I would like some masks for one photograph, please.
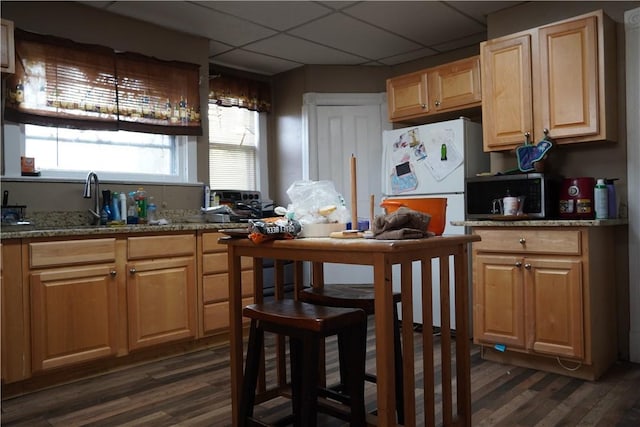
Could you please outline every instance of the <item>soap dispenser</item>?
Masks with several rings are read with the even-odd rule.
[[[103,203],[102,208],[100,214],[100,225],[107,225],[107,223],[113,219],[111,208],[110,206],[111,202],[111,194],[110,190],[102,190]]]

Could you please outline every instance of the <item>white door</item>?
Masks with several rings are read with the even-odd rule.
[[[375,206],[375,214],[381,214],[382,210],[378,207],[381,197],[382,131],[390,126],[386,119],[386,94],[305,94],[303,114],[306,120],[307,154],[306,169],[303,164],[303,178],[311,180],[328,180],[333,182],[337,191],[343,195],[347,207],[351,210],[351,155],[356,156],[357,207],[358,218],[369,219],[370,213],[370,196],[374,194]],[[372,283],[373,279],[372,267],[340,264],[325,264],[325,283]]]

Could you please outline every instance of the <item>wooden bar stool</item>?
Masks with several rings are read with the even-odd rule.
[[[305,288],[298,293],[298,300],[304,302],[325,306],[348,308],[358,308],[364,310],[367,315],[374,315],[375,309],[374,287],[369,284],[326,284],[321,288]],[[394,314],[394,343],[396,388],[395,392],[398,423],[404,424],[403,370],[403,365],[397,305],[401,300],[400,292],[393,292],[393,298],[394,304],[393,308]],[[334,392],[340,393],[344,388],[344,380],[348,375],[346,364],[342,360],[344,352],[339,343],[340,372],[341,382],[324,390],[325,394],[335,399],[340,399]],[[374,383],[378,380],[375,375],[365,373],[365,380]]]
[[[351,426],[365,427],[364,385],[366,346],[366,312],[361,309],[338,308],[309,304],[289,299],[249,305],[243,308],[243,315],[251,319],[244,378],[239,410],[240,416],[240,426],[268,425],[253,417],[260,360],[264,345],[264,332],[268,331],[289,337],[291,368],[291,384],[294,427],[315,427],[317,423],[318,401],[318,361],[321,340],[328,336],[337,335],[340,347],[340,359],[349,373],[345,385],[350,409],[343,418],[350,422]]]

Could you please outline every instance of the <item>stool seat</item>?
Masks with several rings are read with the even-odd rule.
[[[349,412],[338,411],[330,413],[349,421],[352,427],[366,426],[365,415],[364,393],[366,346],[366,312],[358,308],[344,308],[315,305],[288,299],[247,305],[243,310],[243,315],[251,319],[244,377],[240,402],[240,427],[256,425],[268,425],[253,416],[257,382],[260,366],[260,357],[264,349],[264,331],[272,332],[289,337],[291,368],[291,391],[293,414],[285,418],[286,422],[292,419],[295,427],[315,427],[317,423],[318,401],[320,385],[318,379],[318,366],[321,340],[330,335],[337,335],[341,353],[340,358],[348,374],[345,380],[346,399],[342,401]]]
[[[290,333],[294,333],[298,330],[305,330],[328,335],[333,335],[344,327],[360,324],[364,321],[364,313],[350,308],[342,308],[309,304],[289,299],[284,300],[267,302],[258,304],[250,304],[243,308],[243,315],[250,318],[274,324],[292,328]]]
[[[299,300],[306,302],[328,306],[337,307],[347,307],[363,309],[369,316],[375,313],[375,292],[372,284],[326,284],[321,288],[317,288],[311,287],[303,289],[299,294]],[[398,292],[393,292],[393,300],[395,304],[401,302],[401,294]]]

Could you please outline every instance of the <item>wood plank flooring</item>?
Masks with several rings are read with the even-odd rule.
[[[230,426],[229,347],[221,346],[149,363],[4,400],[1,407],[1,425],[8,426]],[[598,381],[592,382],[482,360],[479,346],[472,346],[471,366],[473,426],[515,426],[530,427],[569,426],[640,427],[640,365],[620,362]],[[262,404],[255,413],[268,419],[288,413],[290,404],[288,400],[279,399]],[[327,367],[329,383],[337,380],[337,354],[335,340],[329,339],[327,343]],[[374,353],[373,332],[370,326],[367,371],[374,370]],[[375,410],[375,385],[366,384],[368,410]],[[321,415],[319,424],[324,427],[343,426],[345,422]],[[422,388],[421,359],[416,361],[416,387]],[[267,359],[268,379],[274,378],[273,357]],[[421,412],[423,391],[417,390],[417,409]],[[416,348],[422,345],[420,335],[415,335]],[[435,351],[435,361],[439,364],[439,347]],[[436,401],[440,395],[436,389]]]

